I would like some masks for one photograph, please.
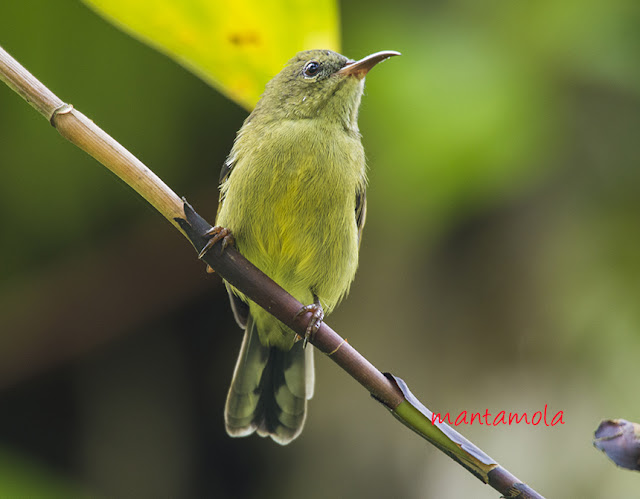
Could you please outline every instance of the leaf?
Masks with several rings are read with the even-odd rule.
[[[248,109],[253,108],[268,81],[299,51],[316,48],[339,50],[338,11],[336,0],[275,0],[266,2],[258,0],[135,0],[83,0],[86,4],[120,28],[169,56],[232,99]]]

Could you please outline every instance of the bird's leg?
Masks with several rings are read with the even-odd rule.
[[[234,245],[235,241],[233,235],[229,229],[219,226],[214,226],[207,231],[204,235],[208,240],[198,256],[200,260],[218,241],[222,240],[221,254],[223,254],[225,249],[229,246]]]
[[[295,314],[294,319],[308,312],[311,312],[311,316],[305,332],[303,348],[305,348],[309,340],[313,339],[314,335],[318,330],[323,321],[324,315],[323,309],[317,296],[314,293],[314,303],[304,306]]]

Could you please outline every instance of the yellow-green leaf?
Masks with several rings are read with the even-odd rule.
[[[266,84],[297,51],[315,48],[339,49],[338,12],[336,0],[152,0],[83,0],[92,8],[119,27],[171,57],[222,92],[248,109],[253,108]]]

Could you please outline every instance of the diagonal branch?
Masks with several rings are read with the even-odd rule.
[[[0,47],[0,78],[45,117],[64,137],[95,158],[135,190],[188,238],[198,252],[203,248],[207,240],[204,234],[211,226],[193,210],[187,202],[182,200],[148,168],[127,150],[80,112],[62,101]],[[543,497],[518,479],[466,439],[445,424],[432,425],[429,411],[412,395],[402,380],[382,373],[326,324],[322,324],[310,343],[327,355],[365,388],[407,426],[444,452],[480,479],[509,498],[541,498]],[[220,241],[202,258],[223,278],[303,337],[309,317],[296,315],[303,305],[231,247],[222,254]]]

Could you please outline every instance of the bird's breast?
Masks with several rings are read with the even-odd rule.
[[[355,217],[355,199],[357,189],[363,187],[365,181],[364,156],[359,136],[339,130],[328,130],[310,120],[284,124],[263,134],[249,151],[238,150],[238,162],[228,180],[225,201],[220,213],[218,223],[227,226],[234,232],[239,250],[265,272],[295,296],[311,289],[332,308],[348,288],[357,268],[358,238]]]

